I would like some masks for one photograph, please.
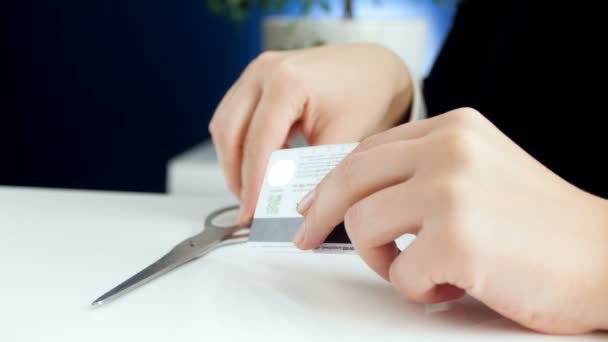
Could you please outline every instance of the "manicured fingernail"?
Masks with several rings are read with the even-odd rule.
[[[305,238],[305,231],[304,222],[303,222],[295,233],[293,242],[296,246],[300,248],[301,245]]]
[[[302,198],[298,204],[297,209],[298,212],[303,215],[306,213],[312,204],[315,194],[316,190],[314,189],[311,191]]]

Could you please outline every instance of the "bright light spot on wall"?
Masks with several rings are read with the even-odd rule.
[[[426,52],[427,58],[424,69],[423,74],[427,74],[439,52],[447,34],[450,30],[452,21],[456,11],[457,6],[454,0],[446,0],[438,2],[431,0],[353,0],[353,10],[355,18],[370,19],[394,19],[423,18],[428,22],[430,30],[428,39]],[[329,14],[317,5],[313,10],[311,16],[316,17],[323,16],[338,17],[342,17],[344,12],[344,0],[327,0],[330,4]],[[299,15],[301,1],[295,0],[291,0],[287,10],[287,14],[294,15]]]

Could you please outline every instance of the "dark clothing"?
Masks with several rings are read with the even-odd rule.
[[[595,1],[590,5],[574,2],[559,2],[464,0],[455,19],[452,30],[429,76],[424,83],[425,100],[431,116],[464,106],[476,108],[502,131],[530,154],[563,178],[586,191],[608,199],[608,151],[606,109],[606,73],[605,44],[604,12]]]

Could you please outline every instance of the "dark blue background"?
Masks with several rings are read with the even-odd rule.
[[[207,137],[207,123],[222,95],[246,65],[260,50],[259,18],[253,17],[240,27],[207,13],[204,0],[168,1],[149,0],[25,1],[11,1],[2,5],[4,31],[8,33],[2,52],[6,59],[2,66],[0,116],[0,184],[142,191],[164,191],[165,166],[168,159]]]
[[[260,13],[254,13],[239,26],[207,13],[204,0],[165,1],[153,0],[96,0],[76,1],[8,0],[0,4],[2,31],[8,35],[1,41],[3,61],[0,66],[0,184],[53,187],[164,192],[166,163],[169,159],[208,137],[207,124],[218,102],[249,61],[261,52]],[[362,0],[355,2],[355,16],[377,18],[423,16],[429,20],[433,31],[429,41],[429,66],[449,29],[455,9],[454,3],[438,6],[429,0]],[[299,16],[298,1],[291,0],[285,13]],[[341,16],[342,1],[332,0],[332,16]],[[328,15],[317,9],[313,15]]]

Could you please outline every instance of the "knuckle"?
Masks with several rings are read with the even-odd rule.
[[[293,62],[287,59],[280,62],[275,68],[273,72],[269,81],[268,86],[273,87],[284,88],[287,86],[292,87],[297,81],[297,67],[293,63]]]
[[[221,124],[219,120],[212,120],[209,125],[209,132],[214,142],[220,144],[230,144],[231,135],[229,130]]]
[[[219,129],[218,124],[219,126],[217,116],[214,116],[210,121],[208,126],[208,130],[211,135],[214,136],[218,135]]]
[[[459,126],[469,127],[482,119],[483,115],[477,110],[473,108],[469,107],[462,107],[464,108],[459,108],[452,111],[447,114],[447,116],[452,124]]]
[[[279,51],[275,51],[269,50],[271,51],[267,51],[263,52],[254,59],[250,64],[248,68],[249,69],[259,69],[264,68],[276,62],[279,57],[281,53]]]
[[[214,131],[215,132],[217,128],[216,127],[216,122],[214,118],[212,118],[209,123],[207,129],[210,135],[214,135]]]
[[[477,155],[480,143],[478,138],[473,131],[459,127],[446,130],[438,137],[439,141],[438,144],[443,150],[445,160],[449,161],[451,165],[456,167],[461,166],[469,166],[473,164]]]

